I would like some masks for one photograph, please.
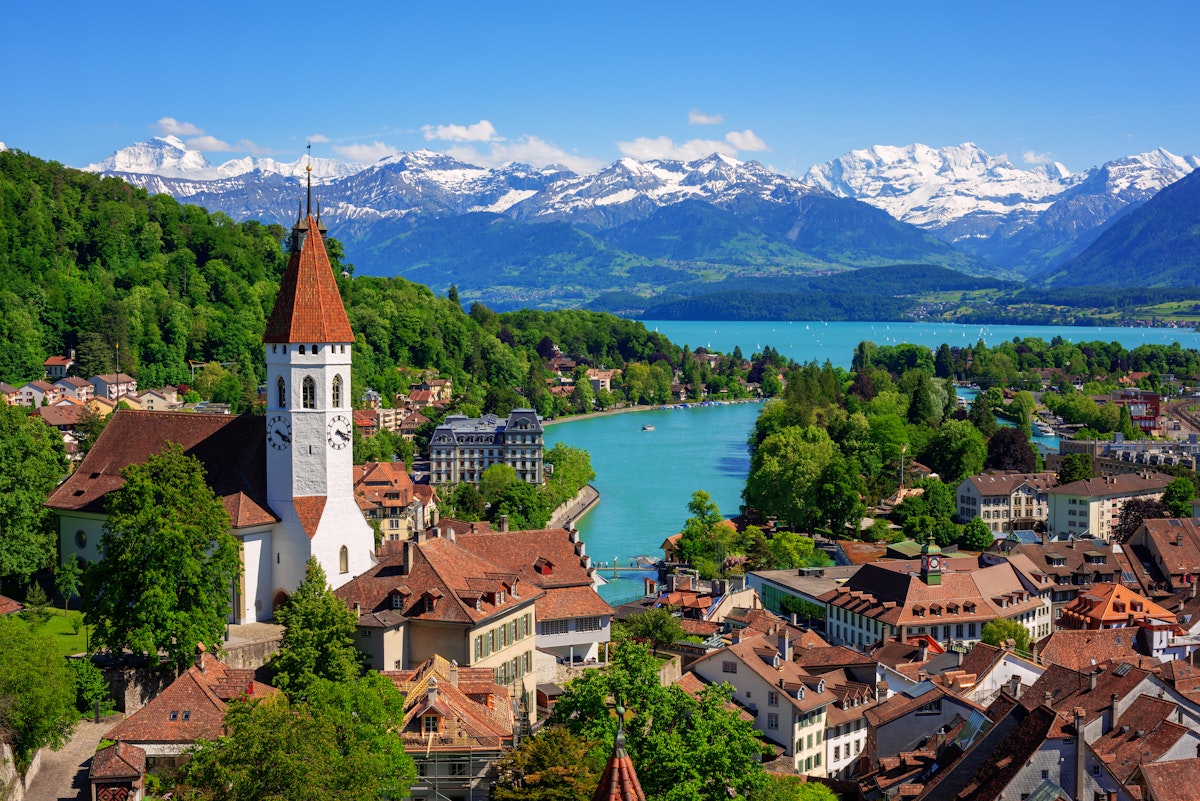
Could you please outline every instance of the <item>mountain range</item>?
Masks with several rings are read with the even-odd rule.
[[[975,275],[1016,278],[1060,272],[1119,219],[1200,165],[1200,160],[1159,151],[1115,160],[1077,174],[1056,163],[1020,168],[969,143],[947,148],[881,146],[852,152],[796,178],[718,154],[690,162],[619,160],[591,175],[579,175],[561,167],[536,168],[518,164],[486,169],[429,151],[402,153],[366,166],[313,158],[311,173],[324,220],[345,244],[347,258],[361,273],[403,276],[441,290],[454,283],[465,299],[481,299],[494,307],[591,305],[633,313],[662,298],[693,296],[732,287],[741,282],[904,263],[939,265]],[[85,169],[118,176],[133,184],[242,219],[284,223],[294,220],[309,162],[245,158],[214,166],[175,137],[166,137],[128,147]]]

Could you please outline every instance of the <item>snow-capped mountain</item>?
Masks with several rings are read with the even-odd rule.
[[[550,184],[540,193],[513,206],[511,214],[518,219],[585,222],[601,228],[648,216],[656,209],[688,200],[701,200],[723,208],[742,198],[755,198],[784,204],[814,192],[799,181],[768,170],[756,161],[744,162],[716,153],[690,162],[663,160],[642,162],[625,157],[592,175],[566,177]]]
[[[831,162],[810,168],[803,181],[842,197],[856,198],[884,210],[899,220],[912,223],[967,251],[1029,273],[1080,252],[1116,218],[1200,166],[1200,158],[1176,156],[1164,150],[1121,158],[1073,175],[1058,162],[1023,170],[1002,158],[993,157],[972,143],[937,149],[918,144],[902,147],[879,146],[852,152]]]
[[[655,218],[660,226],[668,219],[682,225],[687,214],[662,216],[676,205],[698,201],[740,218],[744,224],[791,228],[802,214],[843,215],[821,199],[863,202],[972,256],[988,260],[1000,271],[1038,272],[1079,254],[1114,221],[1200,165],[1200,158],[1176,156],[1163,150],[1118,159],[1076,174],[1057,162],[1023,169],[970,143],[938,149],[921,144],[871,147],[811,168],[802,180],[778,174],[758,163],[716,154],[692,161],[621,159],[587,176],[559,167],[537,168],[517,163],[489,169],[427,150],[396,154],[368,166],[304,157],[288,164],[265,158],[242,158],[214,166],[176,137],[165,137],[127,147],[86,169],[116,175],[136,185],[242,219],[287,223],[294,219],[310,163],[314,184],[319,184],[323,217],[352,245],[356,240],[374,242],[382,262],[388,239],[413,226],[394,224],[415,214],[447,218],[473,213],[494,213],[526,224],[555,222],[602,231]],[[875,246],[859,235],[845,256],[850,264]],[[831,237],[836,226],[820,226]]]
[[[307,172],[306,168],[311,165],[314,184],[354,174],[365,168],[362,164],[342,162],[332,159],[309,159],[303,156],[294,162],[286,163],[267,158],[257,159],[252,157],[230,160],[214,168],[202,152],[189,149],[183,141],[175,136],[166,136],[135,144],[119,150],[105,160],[83,167],[85,171],[124,175],[141,175],[204,181],[235,177],[257,171],[295,178],[303,178]]]
[[[935,232],[950,242],[966,236],[985,236],[1014,216],[1032,218],[1050,206],[1051,199],[1078,181],[1063,165],[1055,163],[1024,171],[1003,159],[994,158],[971,142],[956,146],[936,149],[918,143],[905,147],[879,146],[851,152],[833,161],[810,168],[803,181],[839,196],[859,199],[884,210],[896,218]],[[968,227],[960,224],[965,218],[973,221]]]

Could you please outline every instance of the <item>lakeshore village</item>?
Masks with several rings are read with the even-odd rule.
[[[80,656],[100,668],[113,705],[87,769],[87,796],[98,801],[137,801],[163,791],[189,762],[211,769],[248,721],[247,707],[314,703],[326,648],[354,651],[353,679],[365,672],[395,691],[400,706],[381,735],[412,768],[403,785],[415,799],[557,798],[638,799],[671,797],[663,787],[690,787],[688,798],[971,799],[975,801],[1162,801],[1195,798],[1200,782],[1200,600],[1200,522],[1195,513],[1148,515],[1123,528],[1123,511],[1164,501],[1178,475],[1160,469],[1195,464],[1196,441],[1070,442],[1026,469],[974,469],[951,482],[947,511],[976,538],[938,544],[931,510],[912,538],[893,512],[918,500],[939,466],[901,460],[900,489],[867,508],[857,493],[837,531],[808,540],[824,564],[774,568],[771,561],[723,560],[716,571],[704,569],[689,549],[688,530],[669,536],[638,597],[612,607],[598,592],[604,580],[572,524],[596,495],[585,485],[534,529],[444,514],[446,487],[480,485],[493,465],[505,465],[518,482],[538,487],[554,472],[543,447],[543,419],[534,408],[514,408],[506,417],[449,415],[433,429],[422,474],[400,461],[354,461],[354,440],[383,430],[409,434],[454,392],[446,377],[426,376],[398,403],[351,397],[350,379],[356,341],[325,246],[325,228],[309,208],[292,227],[289,260],[262,339],[266,364],[264,413],[235,415],[202,403],[183,410],[169,389],[138,393],[134,378],[120,372],[77,379],[70,355],[47,361],[47,380],[3,389],[9,403],[27,405],[68,440],[82,411],[124,404],[45,502],[57,517],[59,561],[91,567],[115,556],[108,544],[114,514],[131,515],[114,502],[140,466],[172,455],[195,460],[226,518],[237,568],[215,590],[229,601],[218,638],[165,616],[161,626],[180,625],[168,651],[144,647]],[[1157,394],[1134,389],[1114,398],[1138,425],[1162,428]],[[328,602],[349,624],[341,639],[312,636],[314,603]],[[47,747],[21,761],[24,772],[7,777],[19,789],[52,769]],[[755,521],[774,543],[793,537],[781,513]],[[574,373],[599,394],[615,376],[601,367]],[[747,525],[746,515],[708,523],[732,537]],[[230,789],[264,766],[222,773]],[[561,353],[547,356],[569,375],[579,366]],[[571,779],[553,797],[547,774]],[[600,761],[589,768],[583,753],[599,745]],[[309,674],[280,667],[306,658]],[[556,739],[577,735],[582,751]]]

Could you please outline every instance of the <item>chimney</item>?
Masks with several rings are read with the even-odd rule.
[[[355,602],[353,605],[353,610],[356,616],[361,615],[361,606],[359,602]]]
[[[1053,696],[1051,690],[1045,690],[1044,695],[1044,704],[1049,707],[1052,707],[1052,702]]]
[[[1015,699],[1019,699],[1021,690],[1021,681],[1019,675],[1014,674],[1014,675],[1010,677],[1009,684],[1010,695]]]
[[[921,641],[918,648],[917,662],[925,662],[928,658],[928,647],[926,641]]]
[[[889,689],[889,685],[886,680],[882,680],[876,683],[876,701],[888,698]],[[1198,746],[1198,756],[1200,756],[1200,746]]]
[[[1086,744],[1084,734],[1084,721],[1086,714],[1084,708],[1076,707],[1074,711],[1075,742],[1076,748],[1076,790],[1075,797],[1083,798],[1082,789],[1085,785],[1086,778],[1085,765]]]
[[[427,688],[427,700],[430,705],[434,704],[437,700],[437,687],[438,683],[436,677],[431,676],[428,681]]]
[[[1089,688],[1092,692],[1096,689],[1097,683],[1098,671],[1093,667],[1089,675]]]
[[[499,516],[499,529],[501,533],[505,533],[509,531],[509,524],[508,515],[503,514]]]
[[[790,642],[786,628],[779,634],[778,643],[778,650],[781,660],[786,663],[791,661],[792,656]]]
[[[403,542],[403,554],[400,569],[401,575],[408,575],[414,558],[414,542],[410,539]]]
[[[1196,598],[1197,590],[1197,582],[1193,581],[1189,587],[1189,597],[1192,599]]]
[[[195,664],[202,674],[206,671],[204,657],[206,651],[206,646],[201,642],[197,642]]]
[[[1117,693],[1112,693],[1110,699],[1110,706],[1111,728],[1115,728],[1119,719],[1119,698]]]
[[[451,685],[457,687],[459,680],[459,667],[456,660],[451,660],[449,668],[449,678]]]
[[[790,621],[791,625],[796,626],[798,625],[798,614],[794,612],[790,614]]]

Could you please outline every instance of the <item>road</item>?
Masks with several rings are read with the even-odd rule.
[[[25,801],[75,801],[79,799],[90,799],[89,772],[92,758],[103,735],[121,720],[120,715],[101,719],[99,724],[94,723],[91,718],[81,721],[69,743],[57,752],[47,750],[43,752],[41,767],[31,784],[25,796]]]

